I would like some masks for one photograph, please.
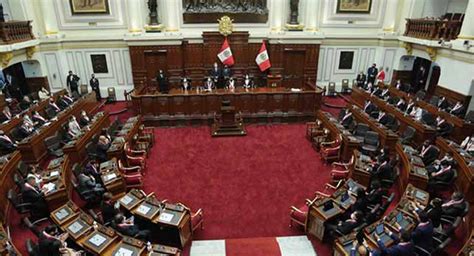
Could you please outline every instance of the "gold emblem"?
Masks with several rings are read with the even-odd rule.
[[[219,23],[219,31],[223,36],[227,36],[233,33],[233,25],[232,23],[233,21],[234,20],[227,16],[224,16],[217,20]]]

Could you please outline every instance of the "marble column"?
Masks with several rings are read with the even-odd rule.
[[[128,20],[128,28],[129,32],[134,33],[142,32],[144,27],[142,10],[143,6],[142,7],[143,1],[141,0],[127,0]]]
[[[395,28],[397,12],[398,8],[399,0],[387,0],[387,4],[384,16],[383,27],[383,32],[395,32]]]
[[[270,13],[271,19],[270,24],[271,32],[279,32],[283,30],[287,19],[287,13],[286,11],[290,8],[285,5],[289,5],[289,1],[285,0],[272,0],[271,3]]]
[[[181,1],[173,0],[165,0],[161,2],[165,5],[157,8],[162,8],[163,19],[162,22],[165,26],[165,31],[171,32],[175,32],[179,31],[180,17],[180,15],[182,15],[180,10],[181,6]]]
[[[304,16],[303,23],[304,21],[305,30],[310,32],[314,32],[318,30],[318,22],[320,10],[320,6],[321,2],[320,0],[306,0],[305,6],[305,10],[304,15],[301,9],[301,12]]]
[[[39,1],[39,3],[41,7],[42,15],[42,19],[44,26],[44,32],[46,35],[50,35],[57,34],[59,31],[58,25],[56,17],[55,8],[53,1],[54,0],[41,0],[43,1]]]
[[[461,29],[461,30],[459,34],[458,39],[469,40],[474,40],[474,0],[469,0],[465,13],[465,15]]]

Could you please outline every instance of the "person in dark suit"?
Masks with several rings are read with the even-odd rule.
[[[372,112],[376,111],[376,106],[370,101],[366,100],[364,107],[364,112],[370,115],[371,113],[372,115]]]
[[[400,79],[398,80],[397,81],[395,85],[394,85],[396,89],[400,90],[401,91],[405,91],[405,87],[401,81]]]
[[[414,87],[412,88],[412,92],[415,93],[421,89],[423,89],[425,85],[426,81],[427,72],[423,66],[420,66],[420,69],[416,73]]]
[[[410,99],[407,105],[405,112],[406,114],[410,114],[413,110],[413,109],[415,106],[415,104],[413,100],[411,99]]]
[[[386,161],[390,161],[390,151],[388,147],[385,147],[381,149],[379,154],[376,156],[375,163],[381,164],[382,163]]]
[[[450,109],[449,113],[451,114],[462,118],[463,117],[465,113],[465,109],[462,103],[458,101],[458,103],[457,101],[454,107]]]
[[[366,76],[363,72],[362,70],[357,76],[356,79],[358,88],[359,87],[363,87],[366,81]]]
[[[28,97],[30,96],[25,95],[22,100],[19,105],[20,105],[20,109],[22,110],[26,110],[30,107],[32,103],[30,98]]]
[[[371,188],[369,192],[367,193],[366,198],[368,203],[371,204],[375,205],[381,203],[383,198],[383,196],[385,193],[384,189],[382,188],[381,183],[377,180],[373,180],[375,181],[371,182]]]
[[[53,97],[52,96],[49,100],[48,107],[50,109],[57,114],[57,112],[58,114],[61,110],[57,104],[55,102]]]
[[[233,74],[232,75],[232,70],[226,65],[224,65],[224,67],[222,71],[222,75],[223,79],[224,79],[223,84],[227,84],[227,83],[232,76]]]
[[[213,64],[213,68],[210,70],[209,75],[213,81],[215,85],[219,88],[221,88],[222,80],[222,71],[219,67],[217,63],[216,62]]]
[[[38,241],[38,250],[40,254],[40,255],[44,255],[59,256],[63,254],[59,251],[63,246],[63,241],[58,237],[59,233],[57,227],[53,225],[48,225],[43,231],[40,235]]]
[[[27,138],[29,136],[33,133],[34,129],[28,122],[29,121],[24,120],[23,121],[19,128],[18,129],[18,134],[21,139]]]
[[[451,165],[450,165],[445,162],[441,164],[441,168],[439,171],[435,172],[431,172],[429,177],[428,184],[430,186],[431,186],[438,182],[451,182],[454,176],[454,171]]]
[[[391,232],[389,234],[391,238],[395,241],[394,245],[388,248],[385,245],[378,235],[376,233],[375,235],[379,249],[380,250],[373,255],[377,255],[397,256],[414,255],[415,251],[414,245],[411,241],[411,235],[409,231],[401,231],[401,236],[400,238]]]
[[[440,97],[437,104],[438,109],[445,110],[449,107],[449,104],[445,97],[443,96],[444,97]]]
[[[402,98],[400,98],[400,99],[395,106],[400,110],[403,112],[405,112],[405,111],[407,107],[407,105],[404,99]]]
[[[91,74],[91,78],[89,82],[92,90],[93,91],[95,92],[97,101],[100,101],[102,97],[101,98],[101,94],[99,86],[99,81],[95,76],[95,74]]]
[[[375,164],[373,168],[372,169],[371,177],[375,180],[391,179],[392,169],[390,165],[388,160],[385,161],[379,164]]]
[[[440,116],[439,115],[436,119],[436,128],[437,136],[445,137],[446,136],[450,134],[453,128],[453,127],[450,123],[446,122],[446,120]]]
[[[62,97],[59,97],[56,103],[57,106],[62,110],[66,109],[69,105],[69,102]]]
[[[151,232],[148,230],[140,230],[138,226],[131,220],[129,220],[125,219],[124,215],[120,213],[114,217],[114,223],[116,230],[123,234],[128,236],[133,237],[144,240],[145,241],[149,241],[150,239]]]
[[[81,173],[77,176],[78,182],[78,189],[81,191],[91,191],[95,194],[96,198],[100,199],[105,191],[101,184],[97,182],[95,178],[91,175],[88,175],[85,171]]]
[[[415,245],[420,247],[430,252],[433,248],[433,236],[434,228],[432,223],[430,219],[425,211],[421,210],[422,211],[415,211],[417,217],[419,221],[418,225],[416,227],[412,232],[412,238]]]
[[[442,207],[442,200],[438,198],[434,198],[430,203],[426,209],[425,208],[427,215],[428,216],[432,223],[434,228],[437,229],[441,228]]]
[[[33,111],[32,114],[32,120],[34,124],[35,128],[43,126],[48,120],[42,116],[40,115],[38,111]]]
[[[347,109],[345,109],[344,115],[342,115],[340,119],[340,123],[346,128],[350,127],[353,121],[353,117],[351,112]]]
[[[3,130],[0,130],[0,150],[6,152],[6,153],[10,153],[16,150],[17,148],[17,142],[15,141],[5,134]]]
[[[376,65],[374,62],[373,65],[368,69],[367,74],[367,83],[375,84],[375,80],[378,73],[378,68],[377,70]]]
[[[192,90],[192,86],[191,85],[192,81],[186,77],[184,77],[181,82],[181,89],[184,91],[188,91]]]
[[[79,94],[78,89],[78,83],[80,79],[78,76],[71,71],[69,71],[68,74],[66,81],[67,81],[67,86],[69,89],[71,93],[75,93]]]
[[[423,143],[423,144],[419,150],[420,154],[419,156],[422,158],[423,162],[425,165],[426,166],[430,165],[435,159],[437,159],[439,151],[437,150],[435,146],[431,145],[431,144],[429,140],[425,140]]]
[[[157,77],[157,81],[159,88],[160,93],[167,94],[169,91],[168,80],[165,74],[164,75],[164,71],[160,69],[158,72]]]
[[[249,89],[253,87],[255,87],[253,80],[249,75],[250,74],[246,74],[243,81],[243,85],[242,85],[244,89]]]
[[[12,116],[12,114],[9,107],[7,106],[5,106],[0,114],[0,123],[1,123],[11,120]]]
[[[380,111],[377,119],[378,122],[383,125],[387,125],[389,123],[390,119],[388,115],[383,111]]]
[[[113,196],[110,192],[106,192],[105,194],[104,192],[102,199],[101,206],[102,219],[104,223],[111,223],[116,215],[121,213],[120,209],[116,207],[115,203],[113,200]]]
[[[97,144],[97,154],[100,162],[104,162],[108,160],[107,154],[107,150],[110,148],[111,142],[109,139],[102,135],[100,135]]]
[[[332,224],[325,225],[331,237],[337,237],[341,235],[346,235],[353,231],[352,230],[358,226],[359,226],[363,219],[363,213],[359,211],[354,211],[350,216],[350,218],[344,221],[339,221],[336,225]]]
[[[22,196],[25,203],[31,203],[31,213],[38,218],[40,218],[49,216],[49,212],[47,204],[44,196],[45,190],[40,189],[37,185],[35,177],[29,176],[26,180],[24,187],[23,186]]]
[[[365,189],[359,188],[355,191],[356,196],[356,200],[354,204],[351,206],[351,210],[350,212],[360,211],[361,212],[365,212],[367,209],[367,203],[366,194],[364,190]]]
[[[442,205],[442,213],[443,215],[447,215],[453,217],[458,217],[463,215],[466,207],[465,202],[464,195],[460,192],[454,192],[452,195],[450,200]]]
[[[78,122],[81,127],[88,126],[86,125],[90,124],[91,120],[89,116],[88,116],[86,111],[82,110],[79,118],[79,122]]]

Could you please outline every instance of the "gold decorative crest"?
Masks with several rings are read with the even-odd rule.
[[[219,23],[219,31],[223,36],[227,36],[233,33],[233,25],[232,23],[234,20],[227,16],[224,16],[217,20]]]
[[[426,49],[425,49],[428,54],[429,55],[431,60],[434,61],[436,61],[437,55],[437,49],[432,47],[426,47]]]
[[[411,43],[404,42],[403,45],[403,46],[406,50],[408,55],[412,55],[413,49],[412,45],[411,44]]]
[[[11,52],[3,52],[1,53],[0,54],[0,61],[1,65],[3,68],[7,67],[9,63],[12,59],[13,57],[13,53]]]
[[[27,47],[26,50],[26,56],[28,60],[32,59],[33,55],[35,54],[37,50],[36,46],[31,46],[33,47]]]

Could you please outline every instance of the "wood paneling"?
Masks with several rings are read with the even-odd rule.
[[[153,86],[156,82],[151,82],[159,68],[163,68],[170,81],[171,88],[179,88],[181,76],[189,76],[192,80],[193,86],[200,85],[214,63],[219,62],[217,55],[225,38],[217,32],[203,32],[203,43],[191,43],[185,40],[179,45],[143,46],[130,46],[130,52],[132,67],[132,71],[135,88],[146,85]],[[266,44],[272,66],[269,73],[276,75],[280,74],[285,75],[283,85],[287,87],[302,87],[305,81],[316,81],[320,44],[271,44],[267,40]],[[262,43],[249,43],[249,33],[236,31],[227,38],[231,47],[235,60],[235,64],[232,68],[235,77],[242,78],[243,74],[248,73],[253,76],[256,84],[260,86],[265,85],[267,72],[262,73],[254,61]],[[151,65],[148,61],[151,56],[161,56],[152,58],[154,62],[158,61],[159,65]],[[162,65],[165,61],[167,65]],[[242,81],[238,80],[238,85]]]
[[[470,103],[472,96],[473,95],[465,95],[449,89],[441,85],[437,85],[435,89],[435,95],[442,96],[446,97],[451,104],[455,104],[458,101],[462,102],[465,108],[467,109]]]

